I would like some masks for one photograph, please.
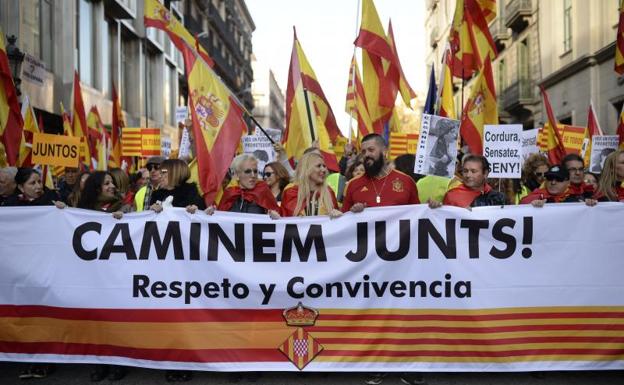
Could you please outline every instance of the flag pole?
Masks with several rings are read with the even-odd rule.
[[[353,91],[354,101],[354,106],[357,106],[357,101],[355,80],[356,70],[355,66],[352,67],[353,71],[351,79],[351,83]],[[354,107],[350,109],[349,132],[348,139],[348,143],[351,144],[352,140],[353,115]],[[355,34],[357,39],[359,28],[360,3],[360,0],[358,0],[357,4],[356,13],[356,23]],[[353,55],[353,59],[355,60],[356,50],[357,47],[354,43]],[[359,132],[359,126],[358,129]]]
[[[251,120],[261,131],[269,140],[271,143],[272,144],[276,144],[274,140],[273,140],[259,123],[252,115],[248,115]]]
[[[305,102],[308,120],[310,131],[312,142],[316,141],[315,140],[315,135],[313,122],[310,105],[309,103],[308,90],[305,88],[303,88]]]

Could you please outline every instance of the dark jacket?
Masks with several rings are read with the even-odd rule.
[[[25,198],[21,193],[16,193],[10,196],[4,201],[3,206],[43,206],[54,205],[54,201],[58,201],[61,199],[55,190],[44,189],[44,192],[41,197],[33,200],[29,200]]]
[[[199,194],[197,187],[195,183],[183,183],[180,185],[176,186],[173,190],[159,189],[152,192],[150,199],[150,206],[158,201],[164,202],[167,197],[173,196],[173,200],[172,205],[175,207],[186,207],[190,205],[196,205],[200,210],[204,210],[206,207],[204,200]]]

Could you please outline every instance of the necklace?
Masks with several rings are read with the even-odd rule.
[[[377,190],[375,182],[375,179],[372,179],[372,185],[376,195],[376,203],[379,204],[381,203],[381,192],[383,192],[383,189],[387,180],[389,173],[382,177],[384,178],[384,179],[380,189],[378,190],[380,191]]]

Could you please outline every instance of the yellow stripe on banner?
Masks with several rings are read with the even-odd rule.
[[[624,359],[624,355],[615,355],[611,356],[597,355],[564,355],[537,355],[504,357],[445,357],[437,356],[433,357],[429,356],[393,357],[377,356],[365,356],[361,357],[347,356],[325,356],[321,354],[315,358],[314,362],[367,362],[388,363],[411,362],[442,362],[483,363],[508,363],[525,362],[548,361],[571,361],[575,362],[596,361],[618,361]]]
[[[282,322],[264,322],[258,323],[232,322],[228,323],[204,322],[177,323],[119,322],[72,320],[63,320],[48,318],[22,318],[2,317],[0,321],[0,340],[15,342],[53,342],[99,344],[138,348],[216,349],[221,348],[278,348],[292,331]]]
[[[507,326],[530,325],[551,325],[555,324],[566,325],[580,324],[587,325],[624,324],[624,317],[618,318],[561,318],[539,319],[522,319],[488,320],[484,321],[478,320],[455,321],[435,320],[412,321],[402,320],[335,320],[317,321],[316,326],[330,327],[472,327],[488,327]]]
[[[512,314],[531,313],[556,313],[579,312],[591,312],[595,313],[612,312],[624,312],[624,307],[594,306],[586,306],[584,307],[517,307],[505,308],[483,309],[391,309],[387,308],[373,309],[338,309],[334,308],[322,309],[318,309],[321,316],[325,314],[350,315],[365,315],[369,314],[390,315],[421,315],[425,314],[432,315],[472,315]]]
[[[622,343],[561,343],[527,343],[496,345],[454,345],[432,344],[405,345],[389,344],[332,344],[324,343],[323,345],[326,351],[340,350],[361,351],[376,351],[380,350],[393,351],[438,351],[442,350],[455,352],[466,351],[488,352],[511,351],[530,349],[555,349],[559,348],[566,349],[623,349]]]
[[[578,337],[622,337],[624,332],[615,330],[559,330],[537,331],[510,332],[490,333],[440,333],[424,332],[402,333],[381,333],[343,332],[321,332],[311,329],[310,332],[322,343],[322,339],[333,338],[345,338],[376,339],[389,338],[404,339],[425,338],[462,339],[497,340],[497,339],[512,338],[543,337],[565,337],[569,336]]]
[[[289,354],[288,355],[290,361],[293,362],[294,362],[294,335],[291,334],[288,339]]]

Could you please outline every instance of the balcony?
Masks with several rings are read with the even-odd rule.
[[[503,106],[504,110],[512,114],[517,114],[522,110],[526,110],[528,105],[535,102],[533,91],[534,85],[530,79],[522,78],[509,86],[504,90],[503,99]]]
[[[507,42],[510,37],[507,26],[506,26],[501,18],[496,18],[492,23],[489,28],[492,37],[496,46],[497,51],[499,52],[503,51],[506,47]]]
[[[514,32],[518,33],[528,26],[529,21],[532,11],[532,0],[511,0],[507,2],[505,21],[505,26],[512,29]]]

